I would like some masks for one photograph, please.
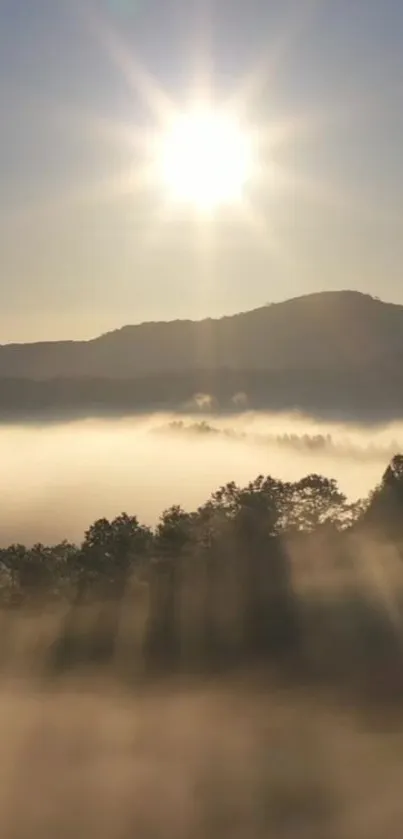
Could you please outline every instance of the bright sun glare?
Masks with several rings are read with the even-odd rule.
[[[283,118],[271,116],[261,122],[258,117],[260,96],[276,70],[277,52],[265,44],[261,56],[224,100],[218,97],[211,71],[214,64],[213,57],[200,40],[201,51],[194,54],[196,75],[190,77],[186,86],[187,106],[174,100],[139,61],[111,23],[98,10],[89,12],[88,24],[108,57],[118,67],[134,96],[134,101],[141,103],[148,115],[145,124],[118,124],[85,112],[81,115],[85,128],[89,125],[97,138],[117,140],[119,149],[128,147],[133,156],[127,169],[97,183],[84,184],[61,199],[61,204],[106,200],[117,197],[145,193],[157,199],[144,230],[142,241],[144,248],[165,234],[177,210],[187,209],[186,219],[198,220],[194,227],[195,242],[202,245],[201,254],[211,256],[219,240],[220,227],[209,222],[221,219],[221,213],[215,211],[223,207],[247,228],[283,270],[300,270],[300,264],[296,265],[291,249],[283,247],[281,232],[277,229],[266,199],[266,194],[299,190],[315,200],[362,212],[361,201],[357,205],[344,189],[340,199],[326,184],[288,169],[282,153],[288,144],[312,132],[333,117],[333,110],[316,115],[292,114]],[[298,11],[295,21],[280,39],[280,58],[297,33],[301,22]],[[296,10],[307,6],[296,2]]]
[[[228,204],[239,200],[251,171],[251,143],[236,121],[218,113],[207,111],[198,111],[181,116],[175,120],[163,137],[161,152],[162,176],[165,184],[174,198],[190,204],[200,209],[213,209],[223,204]]]

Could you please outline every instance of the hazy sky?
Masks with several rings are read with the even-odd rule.
[[[0,0],[0,267],[1,273],[0,342],[63,337],[87,337],[128,322],[227,313],[315,290],[351,287],[403,303],[403,2],[397,0],[143,0],[39,0]],[[269,157],[285,175],[282,187],[266,178],[250,184],[248,199],[255,216],[221,210],[213,226],[197,222],[191,213],[167,217],[162,213],[163,199],[159,186],[137,189],[132,180],[143,159],[135,140],[140,130],[157,128],[155,113],[148,109],[130,66],[129,58],[153,77],[179,107],[188,100],[204,55],[218,102],[242,91],[246,119],[277,140]],[[106,44],[112,36],[119,45],[114,59]]]

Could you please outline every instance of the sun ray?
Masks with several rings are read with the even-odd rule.
[[[249,110],[251,104],[263,91],[267,95],[267,86],[274,85],[276,77],[281,66],[289,55],[293,46],[301,36],[316,13],[327,0],[299,0],[294,5],[292,13],[283,24],[280,31],[274,37],[272,31],[268,32],[268,36],[264,44],[260,55],[251,69],[236,86],[232,95],[228,98],[227,107],[239,114]]]
[[[125,148],[129,151],[143,150],[147,148],[150,132],[128,120],[127,122],[118,121],[89,110],[68,105],[59,106],[57,103],[50,106],[52,110],[51,119],[57,120],[66,132],[76,131],[81,136],[86,135],[92,140],[100,140],[112,145],[119,149]]]
[[[124,79],[130,87],[139,97],[150,113],[161,126],[175,115],[177,108],[164,89],[158,83],[141,62],[135,58],[133,51],[129,50],[124,40],[114,28],[111,23],[106,21],[99,12],[91,11],[86,7],[85,14],[90,30],[109,58],[120,70]]]
[[[362,120],[367,117],[376,116],[379,109],[385,107],[374,91],[365,96],[360,90],[347,92],[343,91],[338,102],[334,96],[330,107],[305,108],[303,112],[295,112],[282,116],[274,113],[272,118],[268,117],[265,122],[255,128],[256,134],[260,142],[273,148],[280,146],[283,148],[287,145],[322,136],[326,131],[352,124],[358,118]]]
[[[25,202],[23,207],[8,210],[7,217],[2,222],[12,227],[16,225],[24,224],[29,225],[44,221],[51,222],[57,215],[61,215],[84,208],[106,203],[142,192],[144,193],[154,182],[154,171],[152,167],[146,165],[119,172],[111,176],[80,183],[50,196],[36,199],[34,203]]]
[[[205,0],[205,2],[197,3],[194,11],[193,26],[193,35],[189,42],[190,85],[189,96],[190,102],[201,102],[210,107],[214,100],[214,75],[212,35],[213,27],[212,18],[213,14],[210,0]]]
[[[346,213],[402,223],[386,214],[369,207],[349,190],[293,169],[286,161],[286,147],[311,138],[344,119],[354,117],[359,107],[374,107],[374,98],[351,94],[338,103],[333,101],[330,107],[281,116],[267,114],[261,124],[253,122],[254,102],[268,86],[274,85],[278,71],[315,12],[327,0],[305,0],[297,4],[278,34],[267,43],[261,58],[224,101],[218,102],[214,88],[211,3],[198,3],[191,49],[193,68],[189,83],[188,100],[175,102],[132,52],[123,38],[101,13],[87,3],[81,7],[87,24],[108,58],[116,65],[132,91],[146,108],[151,121],[141,126],[136,122],[119,122],[71,107],[55,106],[51,118],[61,121],[66,130],[76,130],[128,150],[133,163],[110,177],[81,183],[23,209],[22,215],[26,220],[70,211],[75,208],[111,202],[145,193],[152,200],[153,211],[142,235],[142,249],[157,247],[172,233],[172,225],[186,224],[186,231],[190,230],[195,250],[197,273],[206,293],[214,276],[215,254],[223,234],[223,218],[227,223],[231,215],[252,232],[258,242],[283,269],[297,270],[291,255],[274,227],[265,194],[275,203],[276,197],[289,195]],[[247,164],[239,155],[244,140],[250,154]],[[232,120],[233,125],[224,137],[218,129]],[[205,111],[201,121],[196,113]]]
[[[318,176],[313,176],[294,170],[289,166],[283,167],[277,167],[272,170],[279,192],[296,194],[303,200],[312,202],[324,208],[328,208],[339,212],[348,217],[358,217],[369,222],[374,222],[378,221],[386,224],[401,225],[402,221],[400,214],[396,214],[368,204],[361,196],[355,193],[345,184],[339,186],[329,180],[325,181]]]

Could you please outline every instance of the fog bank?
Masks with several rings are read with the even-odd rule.
[[[337,479],[342,489],[352,498],[363,496],[378,482],[391,456],[403,446],[403,424],[394,424],[370,430],[356,426],[319,423],[305,417],[253,414],[244,413],[236,417],[226,418],[200,415],[179,418],[157,415],[139,419],[82,421],[56,425],[2,426],[0,430],[0,455],[1,459],[0,488],[2,503],[0,543],[43,541],[49,543],[63,539],[80,540],[84,531],[94,519],[104,516],[111,517],[124,510],[139,517],[142,522],[153,524],[164,508],[176,502],[190,509],[205,501],[213,490],[230,480],[243,484],[262,473],[284,479],[295,480],[310,472],[318,472]]]

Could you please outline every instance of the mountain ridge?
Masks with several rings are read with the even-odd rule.
[[[42,342],[30,344],[11,344],[0,346],[0,414],[3,418],[51,413],[80,415],[121,414],[154,410],[182,410],[189,405],[200,409],[194,395],[205,394],[210,398],[204,404],[219,410],[251,409],[280,411],[299,410],[313,414],[359,417],[403,417],[403,305],[384,302],[358,291],[315,293],[268,305],[246,312],[215,319],[150,322],[121,328],[87,341]]]
[[[0,345],[0,377],[17,377],[40,379],[86,377],[129,378],[146,375],[205,369],[229,369],[274,370],[318,367],[323,368],[363,365],[372,360],[403,349],[403,305],[385,303],[358,291],[314,293],[217,319],[158,321],[125,326],[86,341],[63,341]]]
[[[236,319],[276,307],[284,308],[304,301],[308,302],[320,299],[344,299],[347,303],[354,300],[366,301],[384,306],[403,310],[403,304],[383,300],[368,293],[346,289],[344,290],[333,290],[314,292],[302,295],[298,295],[284,300],[267,303],[250,309],[230,314],[224,314],[216,317],[208,316],[201,318],[176,318],[168,320],[148,320],[125,324],[90,338],[68,339],[55,339],[28,341],[9,341],[5,343],[0,343],[0,350],[7,347],[44,346],[48,347],[56,344],[67,345],[76,344],[85,345],[100,341],[106,338],[149,326],[155,327],[168,325],[218,323]]]

